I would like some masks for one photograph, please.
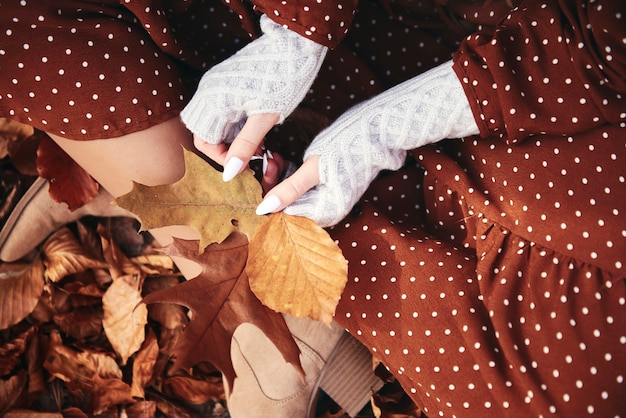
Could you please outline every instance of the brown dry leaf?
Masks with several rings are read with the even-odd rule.
[[[3,415],[3,418],[66,418],[63,413],[57,412],[45,412],[32,410],[18,409],[14,409],[10,411]]]
[[[49,136],[46,135],[41,138],[37,154],[37,169],[39,176],[48,180],[50,185],[49,190],[50,195],[56,202],[65,202],[68,206],[70,210],[76,210],[92,200],[98,194],[99,184],[80,166],[55,143]]]
[[[250,243],[250,250],[246,271],[249,277],[251,289],[264,304],[277,311],[300,317],[307,317],[330,325],[341,294],[347,281],[347,263],[340,249],[330,237],[327,232],[308,218],[292,216],[282,213],[277,213],[269,216],[264,224],[258,228]]]
[[[26,370],[20,370],[19,372],[8,379],[0,379],[0,415],[15,403],[23,392],[25,390],[28,378],[28,374]]]
[[[101,239],[103,256],[108,265],[108,270],[114,280],[120,277],[131,275],[136,277],[141,276],[141,270],[137,265],[130,261],[113,240],[108,229],[102,225],[98,225],[97,229]]]
[[[391,376],[391,380],[386,382],[384,386],[376,393],[372,396],[372,408],[375,414],[379,418],[427,418],[406,393],[396,379]]]
[[[94,306],[84,306],[75,308],[68,312],[54,315],[53,318],[54,323],[67,335],[79,340],[83,340],[100,335],[103,329],[103,310],[99,304]]]
[[[114,359],[105,353],[99,353],[89,350],[78,351],[70,348],[64,345],[58,332],[55,331],[50,334],[50,341],[47,354],[44,363],[44,368],[54,376],[66,382],[69,382],[82,388],[91,388],[93,385],[93,378],[96,374],[105,379],[109,378],[121,379],[123,373]]]
[[[145,326],[147,322],[147,307],[140,303],[142,299],[139,287],[139,279],[134,276],[124,276],[115,279],[103,296],[102,301],[104,314],[103,325],[107,338],[115,351],[121,357],[121,364],[125,365],[129,357],[140,348],[145,338]]]
[[[177,239],[163,250],[168,254],[187,258],[199,263],[203,269],[199,276],[176,286],[149,294],[144,299],[144,303],[176,303],[188,307],[193,313],[192,319],[182,334],[174,351],[175,361],[172,370],[189,367],[204,361],[209,362],[219,369],[232,389],[235,375],[231,360],[230,351],[232,336],[236,328],[242,323],[247,322],[256,325],[271,339],[287,361],[303,373],[299,358],[299,350],[289,331],[282,315],[264,306],[250,290],[247,276],[244,270],[248,252],[248,241],[245,235],[233,232],[224,242],[209,245],[202,254],[197,255],[197,241],[188,241]]]
[[[145,255],[137,256],[129,259],[135,264],[146,274],[153,275],[166,274],[164,273],[173,271],[175,267],[172,259],[168,256],[160,254],[147,254]]]
[[[62,414],[63,414],[63,418],[89,418],[83,411],[76,407],[71,407],[63,409]]]
[[[42,366],[44,353],[43,342],[47,340],[39,334],[35,333],[29,340],[26,355],[26,360],[29,379],[28,380],[28,392],[29,398],[33,398],[38,394],[46,390],[46,383]]]
[[[44,323],[52,321],[53,316],[56,311],[53,305],[52,306],[51,296],[48,285],[44,285],[44,289],[39,299],[38,303],[35,307],[30,316],[34,321],[40,323]]]
[[[187,403],[197,405],[203,404],[211,399],[224,399],[224,389],[221,381],[211,381],[196,379],[189,376],[174,376],[167,378],[164,382],[164,393],[175,399],[180,399]]]
[[[53,282],[57,282],[69,275],[79,273],[90,269],[107,267],[107,264],[102,261],[93,258],[76,239],[73,233],[66,227],[62,227],[53,233],[44,243],[42,250],[44,254],[44,263],[46,267],[45,275],[47,279]]]
[[[86,224],[83,217],[75,222],[77,240],[81,245],[85,253],[90,255],[93,259],[103,259],[101,243],[101,237],[94,228]]]
[[[26,351],[28,339],[33,335],[34,329],[31,327],[11,340],[6,342],[0,346],[0,377],[9,375],[21,359],[22,354]]]
[[[110,408],[117,405],[126,404],[131,404],[135,402],[131,395],[131,387],[118,378],[105,378],[95,375],[93,378],[93,384],[90,399],[90,410],[94,412],[94,415],[98,415]]]
[[[11,264],[2,264],[2,279],[0,279],[0,329],[4,329],[16,324],[26,317],[33,311],[39,300],[44,288],[44,272],[42,262],[37,258],[33,263],[26,267],[18,265],[16,270],[11,270]]]
[[[36,158],[38,146],[43,138],[46,134],[40,131],[34,131],[33,134],[25,138],[20,138],[19,140],[9,143],[8,151],[10,156],[11,163],[19,173],[29,176],[37,176]]]
[[[11,154],[10,149],[14,143],[20,142],[28,138],[34,134],[34,129],[32,126],[18,122],[14,120],[6,118],[0,118],[0,158],[3,158]]]
[[[187,225],[196,229],[201,234],[199,249],[203,249],[211,242],[221,242],[234,231],[242,232],[251,236],[263,218],[255,214],[255,210],[261,199],[262,189],[250,170],[246,170],[228,183],[224,183],[220,173],[199,157],[190,151],[185,151],[186,172],[182,179],[171,185],[150,187],[136,184],[131,192],[115,200],[118,205],[139,216],[143,230],[172,225]]]
[[[148,308],[150,318],[159,324],[160,328],[164,328],[172,330],[177,329],[182,330],[188,325],[189,319],[181,305],[172,303],[160,303],[156,304],[151,304]],[[143,288],[144,292],[148,294],[161,290],[167,289],[180,284],[179,276],[169,275],[151,278],[145,281]]]
[[[158,343],[160,348],[159,357],[154,367],[154,375],[160,375],[166,368],[169,363],[169,357],[172,352],[189,321],[185,308],[179,304],[169,303],[156,303],[148,305],[148,312],[150,319],[156,323],[159,329]],[[145,282],[143,287],[143,291],[148,294],[178,285],[180,281],[178,276],[169,275],[165,276],[148,278]]]
[[[157,398],[153,401],[156,403],[158,411],[161,412],[161,416],[169,417],[184,418],[195,418],[198,414],[188,410],[188,409],[164,397],[160,398]]]
[[[155,334],[150,330],[142,346],[133,360],[132,372],[131,397],[145,399],[145,385],[152,380],[154,369],[159,353],[159,348]]]
[[[140,401],[136,403],[131,405],[125,406],[125,413],[120,414],[120,417],[126,416],[131,418],[135,417],[140,418],[150,418],[156,416],[157,406],[156,402],[152,401]]]

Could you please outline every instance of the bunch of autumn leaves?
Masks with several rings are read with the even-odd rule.
[[[261,198],[261,188],[250,171],[225,185],[216,170],[191,152],[185,152],[186,176],[174,185],[155,187],[136,185],[133,191],[116,202],[140,217],[142,229],[179,224],[192,226],[200,233],[200,241],[177,240],[165,247],[149,247],[133,257],[122,250],[111,223],[135,220],[89,219],[58,229],[43,244],[29,263],[0,264],[0,413],[40,416],[45,411],[53,416],[107,414],[186,416],[191,414],[220,415],[223,393],[222,377],[232,387],[235,377],[230,358],[230,338],[239,324],[250,321],[264,331],[293,366],[299,368],[299,351],[279,312],[330,322],[347,277],[347,263],[326,232],[307,219],[278,214],[260,218],[253,213]],[[201,273],[190,281],[179,275],[171,257],[184,257],[201,265]]]
[[[140,302],[143,294],[177,285],[181,280],[168,256],[150,251],[135,257],[127,257],[111,236],[111,220],[93,221],[89,224],[84,221],[60,229],[46,240],[39,255],[30,263],[1,264],[0,296],[1,300],[0,369],[0,409],[7,414],[41,416],[46,411],[52,416],[82,416],[111,413],[117,416],[121,407],[130,415],[151,416],[158,410],[167,415],[185,415],[202,408],[219,409],[218,400],[223,397],[221,381],[215,370],[199,367],[187,370],[171,371],[169,356],[189,320],[184,308],[174,304],[156,304],[148,307]]]

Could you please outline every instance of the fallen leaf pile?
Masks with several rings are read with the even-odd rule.
[[[130,219],[87,218],[58,230],[44,242],[40,255],[31,263],[0,263],[0,409],[7,416],[43,416],[42,411],[54,416],[126,415],[131,416],[219,416],[226,411],[221,374],[208,362],[200,362],[185,368],[172,367],[171,355],[189,322],[188,310],[177,304],[163,303],[151,305],[140,303],[145,295],[175,287],[184,280],[178,273],[169,256],[155,251],[150,246],[140,255],[128,258],[112,235],[110,226],[112,222],[134,222]]]

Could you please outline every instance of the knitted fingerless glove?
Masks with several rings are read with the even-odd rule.
[[[449,61],[399,85],[349,110],[316,137],[303,156],[305,160],[312,155],[319,155],[320,183],[284,210],[289,214],[309,217],[323,227],[332,226],[344,218],[363,194],[379,172],[384,169],[397,170],[405,163],[406,151],[447,138],[458,138],[479,133],[478,129],[463,89]]]
[[[236,54],[210,69],[202,78],[194,96],[181,113],[181,119],[192,132],[207,142],[213,144],[232,141],[249,115],[263,113],[279,114],[279,124],[293,111],[307,93],[317,74],[328,49],[285,28],[263,15],[260,22],[263,35],[240,50]]]

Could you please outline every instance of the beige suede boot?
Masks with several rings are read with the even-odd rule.
[[[0,232],[0,260],[7,262],[15,261],[26,256],[30,253],[53,232],[63,225],[77,220],[84,216],[89,215],[107,217],[124,216],[137,218],[133,214],[111,203],[113,197],[106,191],[101,188],[99,194],[89,203],[74,211],[70,211],[66,204],[58,203],[51,198],[48,192],[49,186],[47,180],[39,177],[26,192],[14,208]]]
[[[382,386],[382,381],[374,375],[372,368],[372,358],[367,349],[335,323],[330,327],[316,321],[283,315],[301,352],[300,359],[306,375],[304,382],[292,364],[287,363],[269,338],[257,327],[248,323],[241,324],[234,333],[231,354],[236,376],[233,393],[226,387],[228,412],[232,418],[268,417],[275,418],[307,418],[314,414],[318,391],[322,389],[351,416],[355,416],[370,399],[372,394]]]

